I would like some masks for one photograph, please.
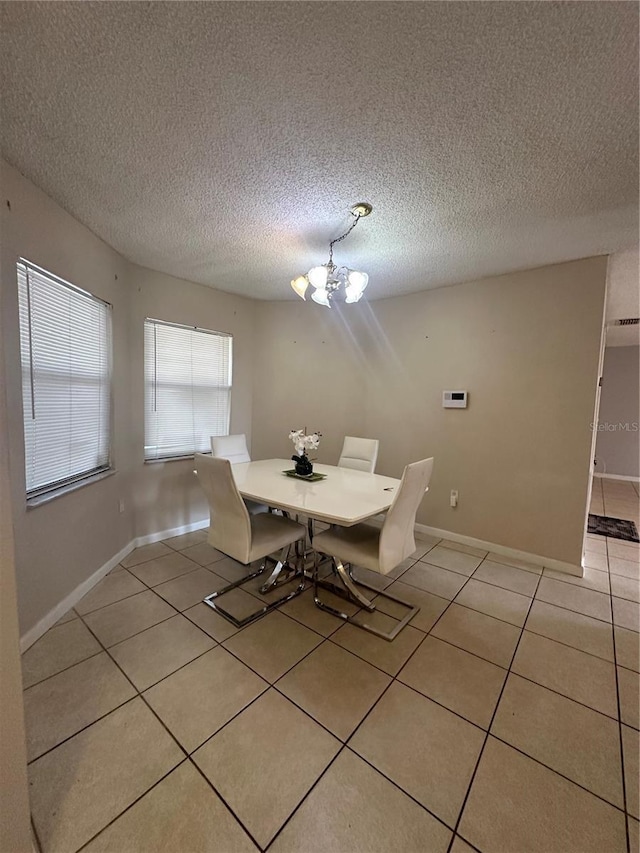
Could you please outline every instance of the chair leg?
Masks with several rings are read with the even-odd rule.
[[[347,571],[339,558],[334,558],[334,567],[337,575],[342,582],[344,586],[355,601],[362,607],[371,612],[375,610],[375,605],[358,590],[356,586],[356,581],[352,578],[351,573]]]
[[[288,582],[295,574],[297,570],[296,567],[292,566],[288,563],[288,558],[291,546],[286,546],[282,551],[280,557],[267,581],[260,587],[260,593],[265,594],[280,584]],[[284,570],[284,574],[281,578],[280,576]]]
[[[225,594],[255,578],[263,573],[269,560],[276,563],[276,567],[279,575],[286,558],[289,548],[284,548],[280,558],[277,562],[271,557],[267,557],[257,571],[250,573],[244,577],[227,585],[221,589],[203,598],[204,603],[220,614],[238,628],[244,627],[300,594],[305,589],[306,579],[303,571],[286,575],[288,580],[300,573],[300,582],[296,589],[286,594],[277,600],[263,606],[257,611],[242,619],[238,619],[231,613],[222,607],[218,600]]]
[[[319,579],[318,572],[320,562],[317,554],[314,566],[314,602],[318,607],[387,641],[392,641],[421,609],[396,596],[376,588],[361,581],[356,581],[352,576],[350,566],[347,571],[339,558],[331,557],[335,573],[344,586],[342,590],[335,585]],[[358,590],[357,585],[376,593],[378,597],[385,598],[408,608],[408,612],[397,623],[391,631],[385,632],[365,622],[359,622],[353,617],[321,601],[318,595],[318,588],[324,588],[354,603],[358,604],[369,612],[373,612],[378,608]]]

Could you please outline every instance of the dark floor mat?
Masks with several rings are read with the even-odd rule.
[[[588,533],[598,535],[639,543],[638,531],[634,522],[632,521],[597,515],[589,514],[588,521]]]

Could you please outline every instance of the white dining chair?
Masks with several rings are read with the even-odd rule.
[[[228,459],[231,463],[239,463],[250,462],[251,460],[246,441],[246,434],[234,434],[236,435],[216,436],[210,436],[212,455],[215,457]]]
[[[229,460],[196,454],[195,459],[197,475],[207,498],[210,509],[210,524],[208,534],[208,544],[235,560],[248,566],[256,561],[262,561],[258,569],[214,592],[204,598],[204,602],[227,618],[237,627],[243,627],[303,591],[305,584],[305,578],[301,561],[297,559],[295,567],[289,563],[290,548],[296,543],[305,539],[306,529],[303,525],[281,515],[266,513],[250,514],[237,488]],[[219,599],[226,593],[264,573],[269,562],[275,564],[272,573],[260,588],[260,593],[266,594],[276,587],[299,577],[300,582],[297,588],[280,598],[265,605],[257,611],[242,619],[238,619],[220,605]],[[279,558],[270,556],[280,551]]]
[[[248,449],[245,434],[234,434],[236,435],[218,436],[210,436],[212,455],[213,457],[226,459],[233,464],[250,462],[251,458]],[[266,505],[245,498],[245,503],[250,514],[255,514],[270,510]]]
[[[316,554],[314,569],[315,602],[318,607],[388,640],[392,640],[419,611],[419,607],[415,607],[402,599],[353,578],[352,566],[362,567],[386,575],[416,550],[414,531],[416,513],[422,499],[428,488],[435,459],[429,458],[405,466],[399,487],[381,528],[364,523],[348,527],[333,526],[329,530],[316,534],[313,540],[313,547]],[[326,588],[350,600],[369,612],[375,611],[376,607],[359,589],[359,585],[383,597],[402,604],[410,610],[388,633],[366,622],[361,622],[321,601],[318,595],[318,587]],[[330,557],[334,574],[343,585],[343,589],[325,579],[319,579],[320,554]]]
[[[377,439],[369,439],[349,436],[345,436],[342,451],[338,463],[338,467],[348,468],[358,470],[374,473],[378,454],[379,442]]]

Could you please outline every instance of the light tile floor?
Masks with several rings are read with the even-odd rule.
[[[638,833],[639,546],[591,535],[586,540],[587,573],[583,580],[449,542],[429,539],[392,575],[390,590],[421,605],[420,614],[391,644],[316,610],[309,591],[240,632],[200,601],[234,575],[238,566],[205,543],[206,532],[200,531],[135,550],[23,656],[33,825],[42,853],[170,851],[176,853],[251,851],[399,851],[403,853],[522,853],[636,853]],[[397,616],[397,607],[380,599],[380,623]],[[240,605],[256,601],[246,592]]]
[[[592,492],[590,512],[601,515],[635,521],[636,526],[640,531],[640,487],[638,483],[627,481],[615,480],[603,477],[594,477],[592,483]]]

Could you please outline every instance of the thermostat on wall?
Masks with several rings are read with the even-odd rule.
[[[443,391],[443,407],[448,408],[467,408],[467,391]]]

